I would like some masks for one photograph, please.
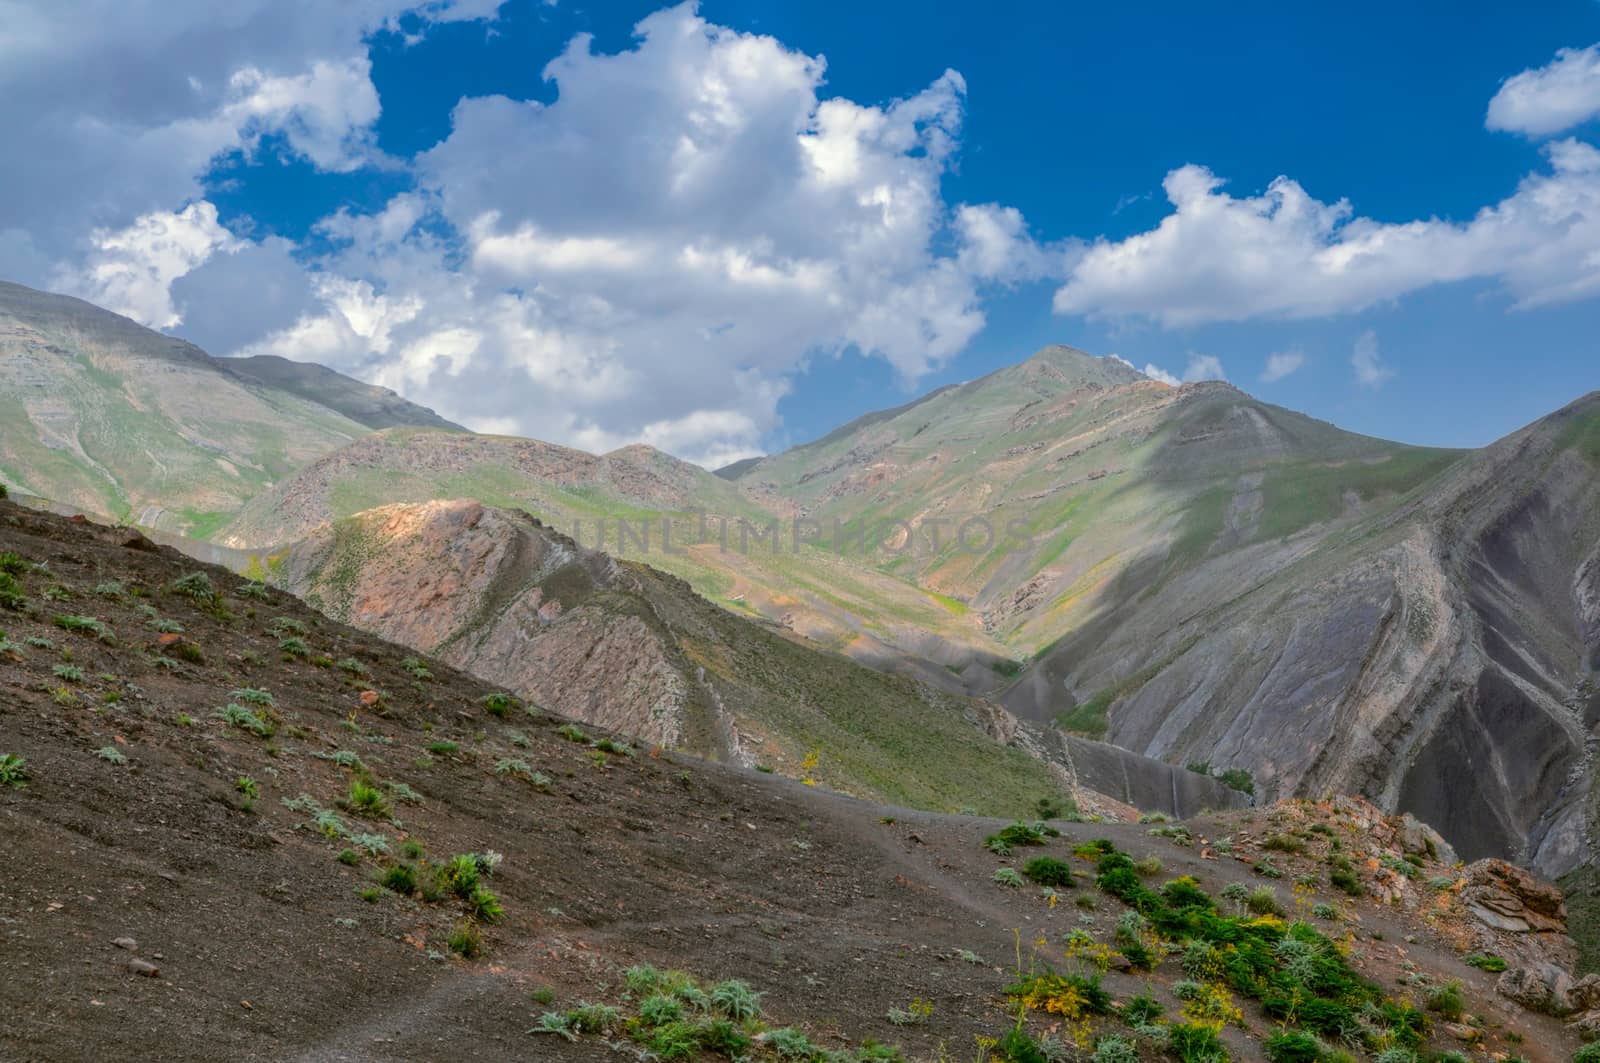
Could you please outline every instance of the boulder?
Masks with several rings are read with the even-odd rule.
[[[1499,994],[1531,1010],[1560,1017],[1570,1015],[1575,1011],[1571,995],[1574,983],[1567,971],[1551,962],[1507,969],[1498,980],[1496,988]]]
[[[1595,1011],[1600,1013],[1600,975],[1589,974],[1576,981],[1572,987],[1570,995],[1575,1009],[1581,1012]]]
[[[1438,832],[1409,813],[1405,813],[1401,818],[1397,834],[1397,839],[1405,853],[1427,857],[1451,865],[1457,862],[1457,855],[1451,846]]]
[[[1572,1020],[1569,1025],[1579,1036],[1585,1042],[1600,1041],[1600,1009],[1595,1009],[1587,1012]]]
[[[1490,858],[1477,861],[1465,869],[1461,900],[1480,921],[1495,929],[1514,933],[1551,932],[1566,934],[1566,918],[1564,896],[1559,888],[1525,870],[1500,859]]]

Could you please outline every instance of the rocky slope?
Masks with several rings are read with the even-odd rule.
[[[863,667],[819,650],[779,628],[738,617],[706,601],[675,577],[586,548],[521,513],[463,500],[382,507],[324,527],[279,556],[272,579],[330,616],[445,660],[562,714],[628,734],[650,744],[820,782],[835,790],[922,808],[998,812],[1065,792],[1090,807],[1106,801],[1179,815],[1242,804],[1242,796],[1209,778],[1021,723],[996,706]]]
[[[365,434],[374,418],[439,420],[395,396],[314,367],[212,358],[193,346],[81,301],[0,282],[0,483],[93,513],[201,537],[213,532],[248,500],[314,459]]]
[[[497,688],[321,616],[293,599],[155,547],[138,535],[0,504],[0,568],[9,577],[0,654],[0,829],[7,841],[7,874],[1,878],[0,1054],[10,1058],[376,1059],[611,1059],[621,1052],[768,1063],[957,1060],[1021,1063],[1100,1050],[1123,1059],[1257,1059],[1294,1049],[1413,1059],[1452,1049],[1476,1058],[1568,1063],[1583,1025],[1549,1013],[1588,1004],[1594,983],[1562,968],[1561,898],[1533,878],[1486,863],[1458,870],[1428,830],[1355,801],[1296,803],[1175,823],[1060,823],[1006,854],[984,844],[1006,821],[909,812],[733,767],[639,749],[495,698]],[[1008,885],[1038,855],[1056,887]],[[1246,978],[1206,959],[1218,953],[1258,966]]]

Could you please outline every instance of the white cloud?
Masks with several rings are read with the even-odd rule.
[[[205,196],[202,180],[217,158],[233,152],[253,153],[267,134],[280,134],[284,150],[327,170],[349,170],[376,159],[370,131],[380,109],[367,58],[367,38],[409,12],[423,24],[493,16],[496,0],[347,0],[233,0],[223,5],[197,0],[62,0],[50,3],[0,2],[0,142],[9,145],[16,164],[0,167],[0,251],[11,251],[0,263],[11,268],[22,232],[36,254],[56,263],[73,262],[89,249],[85,239],[92,229],[122,230],[147,214],[172,212]],[[36,264],[28,279],[41,280]]]
[[[711,466],[758,453],[794,373],[809,361],[856,349],[885,360],[909,382],[957,354],[983,325],[983,286],[1065,275],[1073,248],[1036,242],[1019,212],[997,204],[951,207],[939,187],[959,145],[966,85],[950,71],[918,93],[877,107],[819,95],[825,63],[766,37],[710,25],[686,4],[650,16],[639,24],[634,48],[603,55],[582,35],[544,69],[559,91],[550,105],[493,97],[465,99],[454,109],[451,135],[417,160],[421,191],[398,198],[379,216],[334,215],[318,227],[339,248],[321,260],[321,304],[247,349],[319,360],[395,388],[470,426],[509,430],[601,451],[642,441]],[[357,326],[332,279],[358,283],[387,329],[382,335]]]
[[[1352,350],[1351,363],[1358,384],[1365,388],[1376,389],[1381,387],[1386,381],[1394,376],[1394,371],[1385,365],[1379,353],[1377,337],[1373,330],[1365,330],[1357,339]]]
[[[1267,383],[1275,382],[1289,376],[1303,367],[1307,360],[1304,354],[1298,350],[1292,349],[1273,353],[1268,356],[1260,377],[1261,381]]]
[[[1173,387],[1179,386],[1182,382],[1177,376],[1152,363],[1147,363],[1142,372],[1148,377]]]
[[[1570,138],[1546,146],[1550,171],[1526,176],[1513,194],[1462,224],[1438,219],[1389,224],[1355,216],[1348,202],[1321,203],[1295,181],[1281,176],[1260,197],[1236,198],[1220,190],[1223,182],[1203,167],[1189,165],[1169,173],[1163,185],[1174,210],[1154,229],[1117,242],[1102,240],[1088,249],[1054,297],[1055,311],[1113,318],[1146,317],[1171,327],[1262,318],[1298,319],[1350,313],[1434,284],[1470,279],[1496,280],[1518,309],[1600,295],[1600,150]]]
[[[1532,137],[1550,136],[1600,116],[1600,43],[1583,49],[1561,49],[1548,65],[1524,71],[1507,80],[1489,103],[1486,124],[1488,129],[1522,133]]]
[[[1221,360],[1215,356],[1194,354],[1190,357],[1183,376],[1184,382],[1215,381],[1226,381],[1226,376]]]
[[[82,272],[61,278],[63,286],[102,306],[154,327],[165,328],[181,322],[181,316],[173,307],[169,289],[172,282],[196,268],[217,251],[234,251],[243,246],[219,223],[215,206],[204,201],[190,205],[180,212],[153,212],[142,216],[122,230],[95,230],[90,239],[93,249]]]

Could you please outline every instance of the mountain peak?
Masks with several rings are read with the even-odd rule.
[[[1115,355],[1100,357],[1067,345],[1053,344],[1040,349],[1018,367],[1028,371],[1049,373],[1069,382],[1110,386],[1137,382],[1147,378],[1127,361]]]

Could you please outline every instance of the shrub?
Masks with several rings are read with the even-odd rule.
[[[0,607],[15,611],[22,611],[27,606],[27,599],[20,584],[11,573],[0,572]]]
[[[492,693],[481,699],[487,713],[503,719],[508,716],[512,710],[518,706],[518,700],[510,694],[502,693]]]
[[[386,817],[392,812],[387,798],[378,787],[360,778],[351,779],[346,798],[349,808],[362,815],[373,817]]]
[[[588,736],[577,726],[569,723],[558,728],[557,734],[567,740],[576,743],[587,744],[589,740]]]
[[[766,1043],[781,1059],[809,1061],[818,1055],[819,1049],[804,1032],[789,1028],[769,1031],[762,1035]]]
[[[760,1001],[762,994],[756,992],[745,982],[738,980],[725,980],[714,985],[710,990],[709,999],[712,1006],[730,1018],[740,1022],[750,1022],[761,1014]]]
[[[454,857],[439,869],[438,874],[440,885],[446,890],[464,899],[470,897],[473,891],[478,888],[480,867],[474,854],[462,854]]]
[[[1025,883],[1022,877],[1014,868],[1003,867],[996,870],[992,876],[992,881],[998,884],[1012,888],[1019,888]]]
[[[433,680],[433,674],[424,662],[414,657],[407,657],[401,661],[401,667],[414,679],[420,681]]]
[[[1043,886],[1054,887],[1065,887],[1074,884],[1074,874],[1070,866],[1064,861],[1048,856],[1038,856],[1027,861],[1023,868],[1023,874],[1032,881]]]
[[[354,866],[359,864],[361,858],[360,854],[357,850],[350,848],[346,848],[340,852],[336,858],[341,864],[348,866]]]
[[[1126,1023],[1135,1027],[1149,1025],[1160,1018],[1164,1010],[1161,1004],[1152,996],[1142,994],[1132,997],[1120,1010],[1121,1016]]]
[[[1573,1063],[1600,1063],[1600,1042],[1593,1042],[1580,1048],[1573,1056]]]
[[[96,751],[96,756],[109,763],[116,766],[126,765],[130,761],[128,757],[113,746],[106,746]]]
[[[26,758],[16,754],[0,754],[0,784],[17,788],[25,787],[30,776],[26,768]]]
[[[415,868],[408,864],[396,864],[386,869],[378,881],[383,887],[403,896],[409,896],[417,890],[417,876]]]
[[[1225,786],[1251,796],[1255,795],[1255,785],[1252,774],[1247,770],[1235,768],[1222,771],[1217,777]]]
[[[468,911],[474,918],[491,923],[499,921],[503,916],[503,908],[493,892],[483,887],[479,887],[472,890],[470,894],[465,898]]]
[[[172,582],[167,588],[168,592],[199,601],[211,601],[217,597],[217,593],[207,573],[197,571],[186,575]]]
[[[1277,898],[1277,892],[1273,887],[1261,886],[1250,891],[1244,902],[1247,909],[1258,915],[1283,915],[1283,909]]]
[[[1324,903],[1318,903],[1313,906],[1312,911],[1313,916],[1320,919],[1329,920],[1336,920],[1340,917],[1337,908],[1330,904]]]
[[[67,682],[82,682],[84,675],[82,669],[75,666],[62,664],[53,667],[53,676]]]
[[[1429,989],[1426,1002],[1429,1009],[1437,1012],[1452,1022],[1459,1020],[1465,1008],[1461,982],[1452,980]]]
[[[1469,965],[1487,972],[1497,973],[1507,970],[1507,961],[1496,955],[1474,953],[1466,956],[1463,961]]]
[[[618,742],[610,738],[602,738],[595,743],[595,749],[602,752],[627,757],[633,757],[633,749],[626,744]]]
[[[309,647],[303,639],[297,636],[290,636],[279,641],[278,648],[286,657],[300,659],[307,657],[310,652]]]
[[[367,669],[358,659],[351,657],[340,659],[335,665],[338,669],[350,675],[360,677],[367,675]]]
[[[1136,873],[1143,877],[1154,877],[1161,874],[1164,869],[1164,862],[1157,856],[1152,854],[1135,862],[1132,867]]]
[[[111,629],[102,621],[92,617],[76,615],[64,615],[55,617],[53,623],[59,628],[72,633],[91,635],[103,641],[110,641],[112,637]]]
[[[447,942],[449,948],[465,959],[474,959],[481,955],[483,941],[481,932],[475,924],[468,920],[457,924],[448,937]]]
[[[509,774],[526,778],[533,774],[533,769],[523,760],[512,758],[504,758],[497,762],[495,768],[496,773],[502,775]]]
[[[1060,833],[1042,823],[1030,825],[1018,820],[984,839],[985,846],[996,852],[1004,851],[1008,853],[1011,847],[1022,845],[1043,845],[1047,834],[1056,835]]]
[[[1294,854],[1303,854],[1306,850],[1306,844],[1300,839],[1288,834],[1279,833],[1269,836],[1264,843],[1264,849]]]
[[[1118,1035],[1107,1035],[1096,1041],[1091,1063],[1139,1063],[1139,1055],[1136,1045]]]
[[[219,719],[231,726],[246,730],[259,737],[270,737],[275,731],[274,725],[264,717],[241,705],[234,703],[230,703],[223,708],[212,714],[213,718]]]
[[[426,745],[427,752],[438,755],[452,755],[459,751],[459,744],[453,741],[446,740],[433,742]]]
[[[1168,1035],[1169,1049],[1182,1063],[1223,1063],[1228,1060],[1229,1056],[1216,1031],[1209,1026],[1194,1024],[1175,1024],[1169,1027]]]
[[[1315,1063],[1323,1053],[1323,1046],[1313,1035],[1300,1031],[1285,1030],[1267,1040],[1264,1047],[1268,1058],[1274,1063]]]

